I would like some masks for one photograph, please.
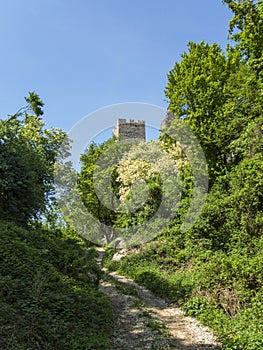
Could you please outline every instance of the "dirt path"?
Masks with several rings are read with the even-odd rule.
[[[222,349],[210,331],[193,318],[185,316],[179,308],[172,305],[168,305],[164,300],[155,296],[149,291],[140,286],[130,279],[119,275],[115,272],[111,272],[104,268],[104,277],[100,284],[101,291],[108,295],[112,303],[114,311],[115,319],[111,335],[111,349],[119,350],[140,349],[165,349],[188,350],[217,350]]]

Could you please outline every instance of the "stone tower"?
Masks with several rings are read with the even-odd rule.
[[[145,131],[145,121],[140,120],[136,121],[132,120],[126,121],[126,119],[118,119],[114,129],[113,134],[117,137],[122,136],[124,141],[129,142],[133,142],[137,140],[137,141],[142,142],[146,140]]]

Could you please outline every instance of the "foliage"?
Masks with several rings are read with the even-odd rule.
[[[225,166],[227,153],[226,146],[229,142],[232,135],[226,132],[226,127],[229,123],[228,115],[224,113],[223,108],[227,98],[225,91],[228,79],[232,71],[235,71],[238,63],[230,60],[223,54],[220,47],[215,44],[209,45],[202,42],[198,44],[190,42],[188,46],[189,53],[184,53],[180,62],[175,64],[173,68],[168,75],[168,83],[165,92],[166,96],[169,100],[169,110],[179,117],[184,118],[197,136],[206,155],[209,166],[211,181],[218,172],[222,172]]]
[[[96,253],[93,249],[86,250],[81,241],[71,237],[71,233],[66,231],[46,231],[41,228],[26,230],[6,222],[0,222],[0,258],[1,262],[0,267],[0,292],[1,296],[0,305],[0,346],[2,350],[13,349],[25,350],[34,349],[107,349],[107,332],[110,326],[111,318],[111,312],[108,299],[98,291],[97,283],[100,276],[100,271],[95,261]]]
[[[238,46],[242,53],[246,58],[251,66],[255,69],[257,73],[261,72],[263,68],[263,44],[262,40],[263,32],[263,0],[245,0],[240,1],[234,0],[224,0],[224,1],[232,11],[234,15],[230,22],[229,30],[231,35],[231,39],[237,42]]]
[[[117,175],[115,173],[116,163],[118,162],[119,152],[114,147],[115,143],[115,139],[113,138],[100,145],[92,143],[86,151],[81,157],[82,167],[79,175],[78,176],[78,186],[80,197],[89,213],[102,225],[98,229],[103,232],[106,242],[112,241],[115,237],[114,225],[116,218],[116,214],[114,210],[115,206],[116,179]],[[113,228],[110,233],[103,229],[103,225]],[[110,184],[105,186],[104,180],[109,178],[106,176],[109,176]],[[98,192],[95,187],[95,183],[100,190],[101,198],[98,197]],[[104,199],[109,201],[109,206],[105,205],[103,201]],[[107,158],[99,163],[101,157],[105,157]],[[112,179],[112,172],[115,175]]]
[[[98,231],[105,233],[106,242],[108,243],[114,240],[118,235],[118,229],[139,227],[152,218],[159,209],[163,194],[167,198],[162,211],[158,218],[159,220],[156,226],[162,222],[161,214],[166,214],[166,210],[172,208],[175,198],[179,196],[175,181],[171,183],[171,175],[177,174],[177,168],[175,163],[169,156],[166,151],[161,148],[162,145],[158,142],[131,144],[124,142],[120,142],[114,139],[111,139],[100,145],[91,144],[85,153],[81,156],[82,166],[81,171],[78,177],[78,183],[80,196],[85,206],[90,213],[100,224]],[[129,230],[126,237],[123,229],[123,238],[128,240],[136,236],[134,232],[130,234]],[[154,227],[149,234],[154,234]],[[143,227],[143,234],[147,235]],[[163,187],[166,192],[162,191]],[[93,228],[92,224],[88,225]]]
[[[208,163],[210,179],[210,188],[202,213],[194,226],[187,232],[181,232],[180,228],[191,199],[193,185],[191,169],[184,155],[176,152],[175,157],[181,157],[181,172],[183,195],[175,220],[151,242],[116,262],[110,261],[114,251],[109,250],[105,258],[105,265],[129,276],[153,291],[154,293],[180,305],[187,314],[196,317],[213,329],[222,341],[224,350],[254,350],[262,348],[262,299],[263,291],[262,276],[263,262],[262,255],[263,249],[263,128],[262,89],[262,16],[263,2],[250,0],[224,0],[235,14],[230,23],[231,37],[237,44],[228,47],[225,54],[217,44],[189,43],[188,52],[183,54],[180,62],[176,62],[169,74],[165,93],[174,116],[167,119],[161,139],[166,150],[172,154],[177,145],[169,136],[169,127],[175,126],[179,117],[192,128],[204,150]]]
[[[53,168],[57,154],[66,134],[59,129],[45,129],[43,120],[40,117],[43,113],[42,109],[43,103],[35,93],[30,93],[26,100],[29,104],[17,113],[5,120],[0,120],[0,191],[1,195],[0,200],[0,218],[14,220],[21,224],[25,224],[31,219],[39,217],[45,213],[52,197],[53,185]]]
[[[108,335],[111,319],[111,310],[108,299],[98,289],[98,284],[101,273],[96,261],[97,254],[93,248],[88,249],[73,230],[61,229],[55,211],[49,208],[55,208],[54,195],[54,177],[53,173],[57,157],[63,158],[68,151],[66,133],[57,128],[45,129],[45,122],[41,119],[43,103],[35,93],[30,93],[25,99],[28,105],[9,118],[0,122],[0,268],[0,348],[20,350],[41,349],[108,349]],[[43,221],[52,229],[43,228]]]
[[[94,235],[108,226],[111,231],[105,231],[106,242],[111,242],[116,236],[116,230],[147,222],[156,214],[165,193],[164,181],[160,174],[172,175],[177,169],[180,181],[167,187],[169,191],[178,185],[183,191],[179,206],[177,193],[167,205],[178,212],[167,228],[160,233],[157,226],[152,230],[156,239],[132,252],[118,262],[110,260],[116,250],[109,248],[104,258],[104,265],[129,276],[162,297],[181,305],[185,312],[213,328],[220,337],[226,350],[254,350],[262,348],[263,262],[263,129],[262,68],[263,0],[222,0],[233,12],[234,16],[230,22],[230,37],[235,43],[224,52],[218,44],[189,43],[188,50],[169,72],[165,94],[169,104],[170,117],[158,142],[138,145],[134,148],[127,143],[119,143],[111,139],[100,145],[91,144],[81,158],[82,168],[77,177],[77,188],[73,186],[76,174],[69,172],[61,191],[65,206],[74,203],[79,193],[85,207],[76,206],[66,217],[66,222],[73,223],[74,212],[78,212],[79,224],[89,226],[88,230]],[[27,231],[10,223],[1,222],[1,251],[0,316],[1,328],[0,347],[4,349],[104,349],[107,345],[105,334],[109,327],[110,313],[107,300],[98,291],[97,284],[100,273],[94,261],[95,253],[91,248],[87,253],[69,231],[45,231],[41,228]],[[0,123],[0,213],[0,219],[12,220],[23,224],[43,213],[49,204],[52,194],[54,161],[66,134],[57,129],[45,130],[41,119],[43,103],[35,93],[29,93],[27,106],[9,119]],[[179,120],[184,121],[198,138],[207,159],[210,182],[209,192],[202,213],[193,227],[185,233],[180,231],[194,192],[193,172],[185,149],[169,136],[169,128],[176,128]],[[99,225],[89,225],[83,210],[88,209]],[[157,145],[169,156],[162,158],[153,145]],[[159,167],[158,171],[149,165],[153,161]],[[173,159],[173,167],[169,166],[168,158]],[[193,154],[198,167],[198,154]],[[149,158],[143,156],[148,148]]]

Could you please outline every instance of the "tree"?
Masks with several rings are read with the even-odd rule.
[[[113,138],[100,145],[91,144],[88,149],[81,157],[82,167],[78,179],[80,196],[87,209],[100,225],[96,227],[98,237],[103,236],[107,243],[120,236],[128,244],[135,244],[156,236],[165,225],[175,214],[180,194],[180,185],[177,178],[177,168],[173,159],[163,150],[160,142],[138,143],[117,142]],[[88,226],[94,230],[94,225],[87,214]],[[92,237],[92,232],[88,232],[87,238]]]
[[[36,93],[32,92],[25,99],[28,105],[20,110],[14,115],[5,120],[1,120],[0,125],[0,192],[1,196],[0,201],[0,219],[14,220],[25,225],[30,219],[39,217],[45,213],[52,199],[54,189],[53,185],[53,168],[61,145],[67,134],[56,128],[48,129],[43,128],[45,124],[39,115],[43,115],[42,108],[44,104]]]
[[[263,0],[223,0],[223,2],[227,4],[234,14],[234,17],[230,20],[229,30],[231,39],[235,41],[245,58],[257,73],[258,74],[262,73],[263,65],[263,39],[262,41],[263,33]]]
[[[81,199],[87,210],[99,225],[97,236],[108,243],[113,240],[116,236],[114,225],[117,215],[115,209],[114,211],[115,205],[116,183],[116,176],[115,169],[118,162],[118,152],[114,151],[115,138],[112,138],[100,145],[92,143],[86,151],[81,157],[82,167],[78,179],[78,186]],[[88,234],[87,238],[92,237],[92,232]],[[100,157],[104,157],[104,161],[100,162]],[[92,220],[89,220],[90,224],[91,227]],[[106,183],[103,182],[106,178]],[[106,152],[110,149],[109,153]]]
[[[214,182],[217,176],[224,174],[241,160],[244,155],[241,150],[236,147],[237,141],[246,130],[250,123],[256,120],[260,114],[262,109],[259,86],[253,70],[242,58],[240,51],[236,48],[229,47],[226,53],[222,52],[219,46],[215,44],[209,45],[202,42],[198,44],[189,42],[189,53],[184,53],[180,62],[176,63],[168,75],[168,83],[165,91],[169,104],[169,110],[187,123],[196,135],[205,153],[209,167],[210,185]]]
[[[226,87],[230,76],[238,67],[239,63],[229,59],[226,56],[221,50],[220,46],[216,44],[209,45],[202,42],[198,44],[191,42],[188,45],[189,52],[183,54],[180,62],[175,64],[168,75],[168,83],[165,90],[165,93],[169,103],[169,110],[174,113],[176,117],[182,118],[186,121],[198,138],[205,153],[209,166],[211,180],[220,172],[226,163],[227,152],[226,147],[232,139],[228,129],[229,123],[229,116],[224,113],[224,106],[228,97],[226,93]]]

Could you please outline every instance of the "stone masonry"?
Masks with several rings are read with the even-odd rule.
[[[127,119],[118,119],[114,129],[113,134],[117,137],[122,136],[124,141],[129,142],[135,142],[133,141],[137,140],[140,142],[142,142],[146,140],[145,131],[145,121],[140,120],[136,121],[132,119],[128,121],[125,120]]]

